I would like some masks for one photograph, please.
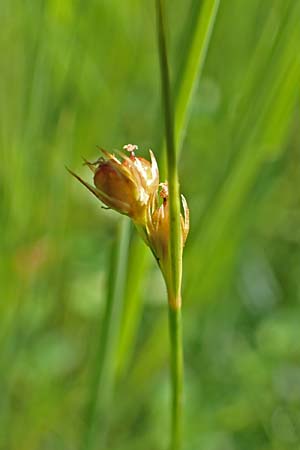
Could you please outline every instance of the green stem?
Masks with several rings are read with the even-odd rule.
[[[170,265],[169,271],[170,279],[166,280],[168,285],[168,289],[172,291],[171,299],[177,303],[174,307],[180,308],[181,290],[182,266],[182,244],[180,215],[179,186],[177,168],[177,156],[174,137],[174,118],[171,94],[170,83],[168,58],[167,53],[165,29],[165,18],[162,0],[156,0],[157,18],[158,43],[160,62],[163,105],[165,121],[166,147],[167,151],[167,172],[169,195],[170,235],[170,243],[169,247]]]
[[[182,443],[182,416],[183,408],[182,404],[183,390],[183,357],[182,338],[181,315],[181,291],[182,269],[182,240],[180,207],[178,174],[177,165],[177,157],[174,134],[174,117],[170,84],[169,69],[166,40],[165,27],[165,18],[163,4],[163,0],[156,0],[158,45],[160,62],[161,82],[164,114],[165,120],[165,127],[167,158],[167,171],[169,194],[168,200],[169,204],[169,266],[165,274],[165,278],[168,294],[171,365],[172,395],[171,426],[171,435],[170,450],[180,450]]]
[[[182,421],[183,399],[183,358],[182,335],[182,330],[181,309],[174,309],[169,305],[169,316],[170,344],[171,373],[172,387],[172,406],[171,427],[172,431],[170,449],[173,450],[180,450],[182,445]]]

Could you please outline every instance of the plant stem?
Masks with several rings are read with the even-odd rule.
[[[169,305],[169,325],[171,345],[171,368],[172,390],[172,405],[171,428],[172,426],[171,442],[170,446],[171,450],[180,450],[182,441],[182,421],[183,399],[183,359],[182,336],[182,331],[181,308],[174,309]]]
[[[165,278],[168,294],[171,365],[172,393],[171,428],[171,437],[170,450],[181,450],[182,435],[183,369],[182,331],[181,320],[181,291],[182,269],[182,246],[181,223],[177,161],[174,133],[174,116],[170,84],[169,69],[166,40],[165,27],[165,18],[163,4],[163,0],[156,0],[158,45],[160,65],[162,94],[165,123],[166,146],[167,152],[167,172],[169,195],[168,199],[169,203],[169,267]]]
[[[177,303],[174,307],[180,307],[181,291],[182,265],[182,245],[180,215],[179,188],[177,168],[177,156],[175,147],[174,132],[174,118],[170,85],[169,68],[166,44],[165,23],[163,4],[163,0],[156,0],[157,10],[158,43],[160,60],[161,78],[163,105],[165,120],[166,147],[167,151],[167,170],[169,197],[170,227],[170,243],[169,247],[170,255],[170,280],[167,280],[168,288],[173,291],[169,298]]]

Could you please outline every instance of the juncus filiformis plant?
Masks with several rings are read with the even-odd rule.
[[[70,170],[68,171],[103,203],[108,207],[131,218],[137,229],[145,242],[149,246],[159,265],[168,289],[170,282],[170,261],[169,236],[170,224],[169,215],[168,182],[160,183],[158,166],[153,153],[150,149],[150,161],[135,155],[137,145],[128,144],[122,148],[128,152],[129,156],[120,151],[116,152],[117,156],[100,148],[103,155],[95,162],[84,161],[93,174],[93,185],[87,182]],[[181,227],[181,241],[183,249],[189,230],[189,211],[186,200],[181,196],[183,215],[180,213]]]

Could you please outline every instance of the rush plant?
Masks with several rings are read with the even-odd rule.
[[[177,173],[172,154],[170,159],[170,144],[168,141],[168,175],[170,182],[160,182],[158,166],[153,153],[150,149],[150,161],[135,155],[137,145],[128,144],[122,148],[130,153],[129,157],[123,152],[117,152],[118,157],[100,148],[103,155],[95,162],[84,161],[93,174],[93,185],[85,181],[71,170],[68,171],[93,194],[108,207],[131,218],[143,240],[150,247],[165,280],[168,296],[171,345],[171,370],[173,399],[172,404],[172,440],[171,449],[180,449],[181,431],[182,378],[183,370],[182,346],[181,331],[181,287],[182,265],[182,253],[189,229],[189,210],[185,197],[181,195],[182,206],[184,214],[181,214],[178,193]]]

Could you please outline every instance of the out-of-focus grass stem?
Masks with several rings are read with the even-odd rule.
[[[174,129],[176,149],[179,155],[181,150],[187,124],[190,116],[190,112],[194,96],[202,71],[204,65],[216,18],[220,3],[220,0],[197,0],[197,5],[190,14],[195,21],[190,32],[189,45],[180,70],[178,78],[175,84],[176,97],[174,102],[175,118],[175,131]]]
[[[166,144],[167,154],[167,173],[169,192],[170,229],[169,242],[169,255],[170,265],[166,281],[168,294],[171,360],[172,398],[171,427],[171,450],[177,450],[181,449],[182,435],[183,370],[182,330],[181,319],[181,290],[182,268],[182,245],[180,215],[179,185],[177,167],[177,156],[175,147],[174,130],[174,117],[170,81],[168,60],[165,29],[165,18],[163,0],[156,0],[157,24],[158,44],[161,78],[161,85],[165,125]]]
[[[95,365],[90,386],[90,398],[87,406],[85,426],[82,438],[82,443],[81,450],[92,450],[95,448],[105,448],[105,439],[107,431],[109,405],[114,385],[115,359],[120,329],[120,321],[123,304],[124,286],[126,274],[130,224],[129,219],[123,216],[118,225],[118,232],[116,240],[112,244],[108,277],[108,281],[107,296],[104,316],[98,339],[98,346],[95,357]],[[101,429],[98,430],[98,424],[101,424]]]

